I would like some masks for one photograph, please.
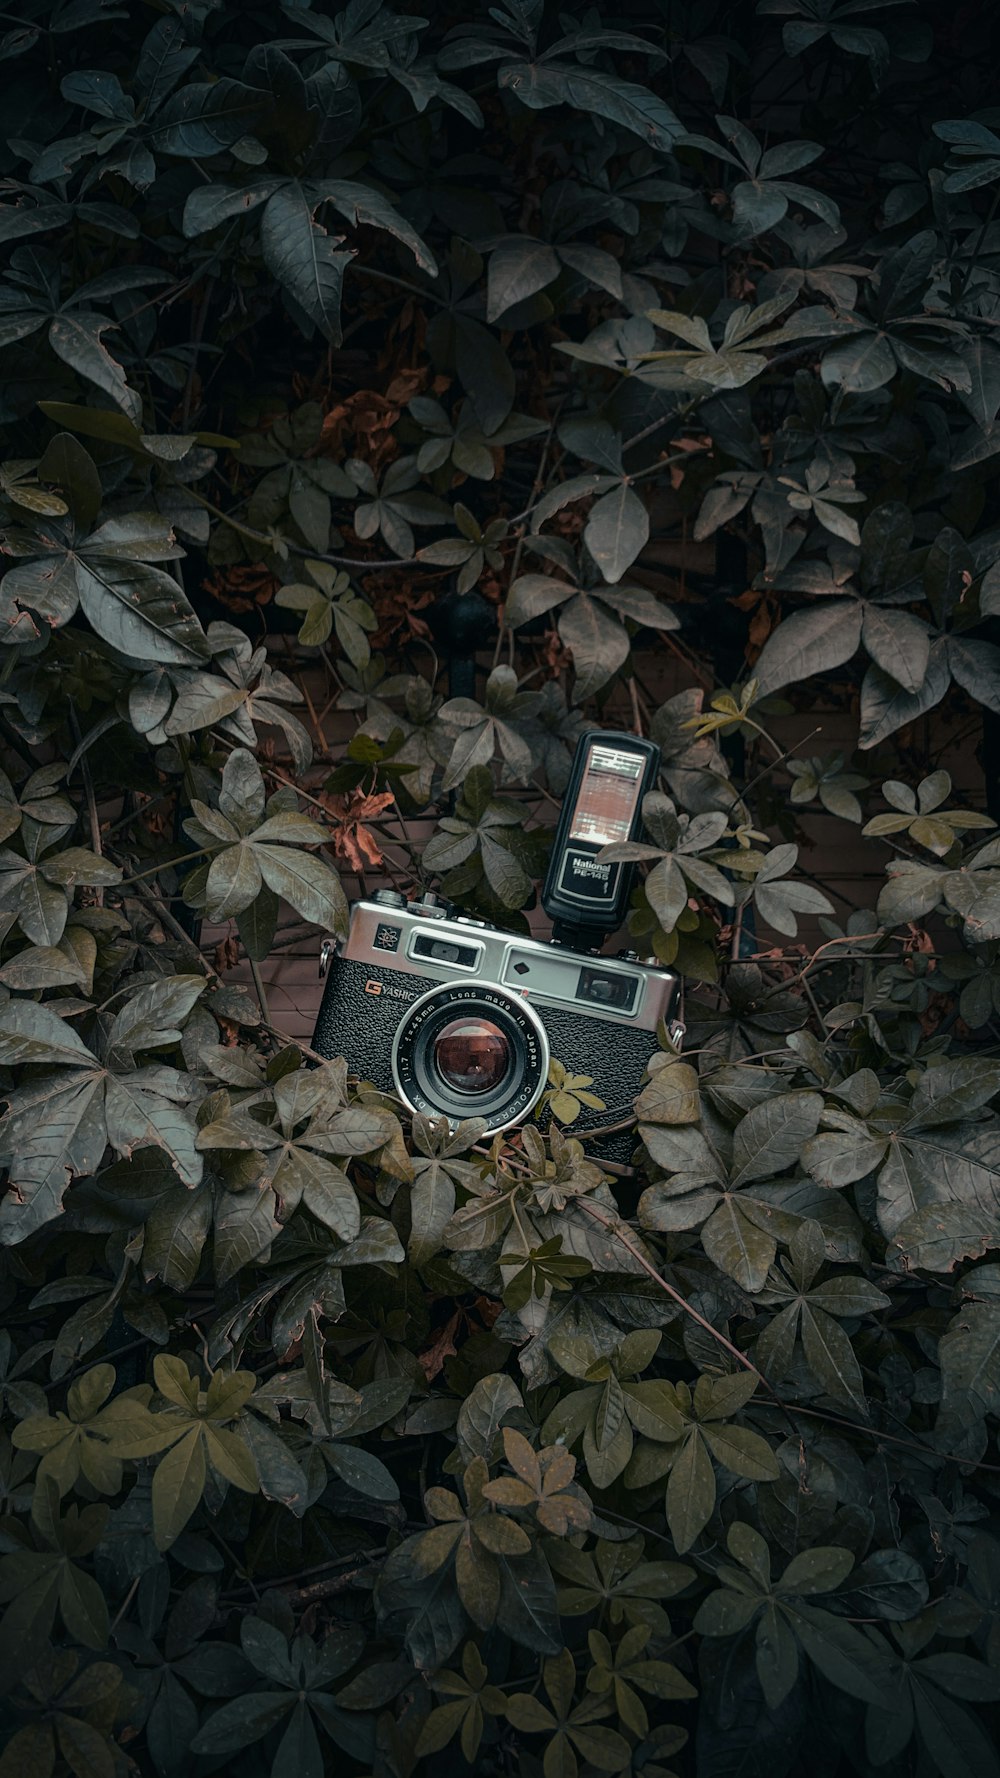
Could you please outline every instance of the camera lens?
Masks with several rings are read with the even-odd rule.
[[[395,1089],[410,1110],[432,1116],[446,1115],[454,1124],[468,1117],[483,1117],[490,1133],[518,1122],[532,1110],[544,1091],[549,1062],[548,1039],[539,1015],[523,996],[498,983],[476,979],[443,984],[433,988],[410,1005],[397,1028],[392,1047],[391,1064]]]
[[[496,1024],[479,1017],[452,1020],[438,1034],[434,1042],[433,1057],[436,1068],[445,1083],[456,1091],[464,1093],[489,1093],[500,1085],[510,1065],[511,1056],[509,1040]]]

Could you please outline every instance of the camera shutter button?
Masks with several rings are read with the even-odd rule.
[[[444,898],[432,893],[428,892],[413,904],[415,910],[427,917],[438,919],[446,919],[451,910],[451,903]]]

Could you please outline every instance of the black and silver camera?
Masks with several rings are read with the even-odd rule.
[[[678,984],[675,974],[625,951],[610,959],[595,954],[603,936],[621,925],[629,892],[631,867],[598,860],[602,846],[638,836],[642,795],[655,778],[659,754],[651,743],[598,731],[580,739],[541,901],[555,923],[551,943],[514,936],[459,912],[433,894],[413,902],[391,889],[353,904],[347,940],[324,942],[320,971],[328,976],[313,1040],[321,1056],[345,1055],[353,1072],[399,1097],[409,1110],[452,1119],[483,1117],[491,1134],[527,1119],[546,1089],[552,1058],[570,1073],[594,1076],[606,1109],[582,1113],[571,1129],[579,1139],[628,1119],[649,1058],[658,1048],[657,1026],[671,1020]],[[627,1160],[635,1141],[627,1130],[597,1137],[585,1146],[597,1160]]]

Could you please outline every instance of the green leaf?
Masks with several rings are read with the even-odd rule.
[[[108,1137],[103,1104],[103,1072],[77,1067],[47,1077],[8,1095],[8,1109],[0,1124],[0,1152],[8,1167],[8,1192],[0,1205],[0,1241],[16,1245],[58,1214],[72,1173],[92,1172],[100,1163]]]
[[[256,1691],[231,1700],[212,1713],[192,1740],[191,1752],[213,1756],[237,1751],[261,1738],[294,1707],[295,1692]]]
[[[987,1736],[979,1722],[967,1711],[956,1704],[935,1686],[921,1682],[914,1691],[914,1702],[918,1735],[943,1778],[959,1778],[973,1772],[986,1778],[995,1778],[1000,1769],[995,1746]]]
[[[889,736],[939,703],[947,691],[949,680],[949,661],[948,646],[940,641],[931,645],[926,674],[919,689],[914,692],[909,691],[877,665],[869,667],[862,684],[860,748],[869,749],[878,745]]]
[[[1000,1127],[990,1122],[980,1125],[959,1124],[923,1130],[907,1130],[890,1147],[879,1175],[879,1221],[886,1235],[893,1235],[900,1224],[917,1210],[935,1203],[963,1202],[995,1213],[1000,1200]]]
[[[444,1564],[428,1577],[416,1569],[412,1558],[412,1538],[392,1552],[382,1571],[377,1594],[379,1613],[384,1625],[397,1626],[404,1632],[406,1649],[418,1670],[433,1672],[440,1668],[457,1646],[469,1623],[459,1601],[451,1564]]]
[[[630,134],[640,137],[646,146],[670,155],[674,144],[684,135],[683,126],[667,105],[647,88],[622,80],[608,72],[552,61],[540,63],[519,62],[502,66],[496,75],[500,89],[509,89],[521,103],[535,111],[564,103],[584,115],[597,115],[619,124]]]
[[[115,885],[121,881],[122,873],[120,868],[102,856],[82,847],[68,847],[46,857],[39,868],[49,881],[71,889],[79,883],[89,885]]]
[[[288,901],[302,918],[332,934],[346,935],[348,923],[347,901],[338,876],[330,866],[314,855],[268,844],[254,844],[254,855],[265,883],[277,895]]]
[[[857,1608],[863,1615],[874,1615],[889,1620],[904,1621],[917,1615],[927,1603],[929,1589],[927,1579],[917,1560],[899,1549],[876,1550],[851,1573],[849,1587],[845,1589],[853,1608]]]
[[[551,1710],[541,1700],[526,1693],[514,1693],[507,1700],[507,1719],[516,1728],[525,1733],[551,1733],[557,1724]]]
[[[495,247],[489,258],[487,293],[487,320],[493,324],[509,309],[552,283],[559,274],[560,264],[554,248],[546,242],[527,237],[512,237]]]
[[[838,1114],[838,1129],[823,1131],[804,1142],[801,1153],[802,1164],[817,1182],[825,1187],[838,1188],[862,1178],[876,1167],[885,1153],[886,1138],[878,1133],[871,1132],[866,1124],[845,1114]]]
[[[165,1550],[172,1544],[184,1529],[202,1497],[207,1477],[205,1451],[200,1428],[192,1426],[158,1462],[153,1479],[152,1500],[154,1538],[158,1549]]]
[[[460,1538],[455,1550],[455,1579],[462,1605],[475,1625],[482,1630],[489,1630],[496,1622],[500,1598],[500,1578],[496,1560],[475,1540]]]
[[[930,634],[923,621],[906,612],[867,603],[864,607],[862,638],[864,646],[876,664],[910,694],[918,694],[927,674],[930,655]]]
[[[623,1384],[626,1411],[635,1430],[646,1437],[662,1442],[672,1443],[683,1434],[685,1423],[677,1406],[675,1394],[671,1385],[663,1380],[636,1381]]]
[[[762,1289],[776,1254],[776,1239],[749,1216],[738,1197],[726,1194],[701,1229],[701,1241],[706,1254],[719,1269],[734,1280],[744,1289],[754,1293]]]
[[[168,99],[156,118],[153,146],[166,153],[197,158],[214,155],[252,133],[266,105],[265,95],[236,80],[225,77],[211,81],[189,83]]]
[[[248,185],[230,186],[211,184],[196,187],[187,197],[184,207],[182,226],[184,235],[189,238],[211,230],[233,216],[244,216],[264,202],[274,189],[276,182],[273,178],[265,178]]]
[[[359,1446],[336,1443],[327,1445],[325,1453],[328,1463],[341,1480],[358,1493],[375,1500],[394,1502],[399,1499],[399,1487],[390,1472],[382,1461]]]
[[[54,352],[85,380],[94,384],[111,397],[130,420],[136,421],[141,417],[142,405],[140,396],[128,386],[122,365],[109,353],[100,336],[115,324],[103,316],[74,312],[56,315],[49,325],[49,342]]]
[[[216,1206],[214,1234],[214,1256],[216,1272],[220,1284],[227,1282],[245,1267],[268,1256],[272,1242],[281,1230],[275,1216],[275,1197],[268,1185],[254,1185],[242,1191],[221,1193]]]
[[[785,618],[765,644],[754,670],[757,683],[757,698],[766,697],[782,687],[830,670],[851,659],[859,647],[862,631],[862,607],[856,600],[827,600]]]
[[[846,1622],[814,1607],[802,1606],[788,1612],[793,1629],[808,1657],[832,1684],[853,1697],[875,1705],[884,1704],[885,1690],[881,1673],[872,1656],[872,1645],[861,1633]]]
[[[495,1452],[501,1449],[500,1431],[506,1417],[523,1406],[521,1394],[513,1380],[502,1374],[493,1374],[478,1380],[459,1411],[457,1429],[460,1447],[465,1461],[478,1456],[490,1463]]]
[[[762,1606],[762,1599],[757,1594],[737,1593],[724,1587],[711,1592],[700,1604],[694,1617],[694,1627],[700,1635],[727,1637],[737,1635],[749,1625]]]
[[[497,1558],[501,1582],[500,1600],[496,1623],[513,1641],[537,1653],[554,1654],[563,1646],[553,1580],[549,1565],[536,1548],[531,1554],[511,1560],[505,1557]]]
[[[564,645],[572,651],[574,671],[574,702],[579,703],[590,697],[614,675],[627,659],[629,651],[629,639],[624,627],[599,600],[581,591],[574,600],[562,610],[558,623],[559,633]]]
[[[765,1439],[747,1428],[734,1426],[704,1425],[702,1435],[713,1457],[732,1473],[753,1481],[776,1481],[780,1473],[779,1465]]]
[[[297,181],[289,181],[268,199],[261,222],[261,245],[267,268],[332,345],[341,343],[341,301],[344,272],[354,256],[352,251],[343,249],[343,236],[332,236],[314,219],[321,197]]]
[[[801,1334],[806,1361],[826,1394],[852,1407],[867,1418],[867,1413],[861,1371],[849,1338],[838,1322],[808,1301],[802,1307]]]
[[[67,1629],[72,1637],[86,1648],[100,1650],[106,1648],[109,1635],[109,1616],[103,1592],[96,1579],[74,1564],[65,1564],[63,1571],[59,1599],[60,1609]]]
[[[908,1215],[895,1228],[889,1250],[890,1262],[898,1257],[904,1268],[949,1273],[964,1259],[980,1258],[991,1249],[1000,1246],[1000,1233],[993,1213],[976,1205],[954,1202],[927,1206]]]
[[[664,932],[672,932],[687,906],[690,892],[684,875],[675,858],[669,856],[660,860],[649,874],[644,885],[646,897]]]
[[[856,336],[837,343],[824,353],[820,372],[825,384],[839,386],[852,393],[868,393],[883,387],[896,373],[896,362],[889,340],[881,332],[862,330]]]
[[[716,1487],[714,1471],[704,1442],[699,1432],[693,1430],[687,1436],[670,1470],[666,1495],[666,1515],[671,1534],[678,1553],[683,1554],[694,1544],[709,1520],[715,1507]]]
[[[757,1621],[755,1656],[756,1669],[764,1695],[770,1708],[777,1709],[795,1685],[799,1669],[799,1654],[795,1636],[783,1615],[770,1605],[764,1611]]]
[[[995,713],[1000,713],[1000,649],[990,642],[956,637],[948,640],[948,664],[955,679],[975,701]]]
[[[433,277],[437,272],[437,263],[433,254],[417,232],[406,219],[375,186],[345,180],[325,181],[316,187],[323,199],[332,203],[354,227],[367,226],[389,233],[409,249],[418,265]]]
[[[16,992],[28,993],[49,987],[82,984],[80,966],[64,950],[51,946],[33,946],[19,953],[0,968],[0,981]]]
[[[643,502],[626,481],[596,501],[589,513],[584,533],[584,543],[607,581],[615,584],[636,560],[647,543],[649,535],[649,515]]]
[[[951,1323],[940,1343],[940,1354],[942,1389],[941,1419],[946,1425],[964,1422],[996,1413],[1000,1400],[1000,1307],[993,1303],[970,1303]]]
[[[75,1030],[52,1009],[32,1002],[10,1002],[0,1008],[0,1063],[8,1067],[26,1064],[47,1064],[51,1066],[85,1067],[93,1064],[94,1058]]]
[[[104,497],[99,474],[91,454],[68,432],[61,432],[51,440],[38,464],[38,480],[57,485],[63,492],[75,520],[84,531],[90,530],[98,515]]]
[[[237,845],[226,848],[213,859],[209,868],[206,886],[206,906],[211,918],[222,921],[246,908],[255,900],[262,886],[261,865],[256,848],[248,841],[242,841]]]
[[[841,1587],[853,1568],[853,1557],[850,1551],[833,1546],[804,1551],[794,1557],[785,1570],[777,1587],[778,1593],[805,1596],[834,1591]]]
[[[279,899],[262,880],[260,889],[249,905],[239,908],[236,914],[237,928],[241,942],[250,958],[257,963],[265,960],[270,953],[277,927],[280,909]]]
[[[524,574],[515,579],[510,588],[505,608],[505,620],[513,629],[531,621],[576,595],[578,589],[571,584],[546,575]]]
[[[301,1697],[296,1704],[289,1723],[279,1745],[271,1771],[273,1778],[305,1778],[322,1770],[323,1757],[309,1704]]]
[[[411,1233],[408,1249],[413,1263],[420,1264],[430,1259],[441,1248],[443,1232],[454,1212],[456,1199],[455,1184],[448,1171],[434,1159],[420,1170],[410,1191]]]
[[[206,979],[202,975],[179,974],[155,983],[132,995],[115,1017],[108,1036],[109,1048],[121,1047],[133,1051],[172,1045],[179,1041],[180,1028],[207,987]]]
[[[671,1059],[665,1066],[657,1068],[650,1083],[640,1093],[636,1107],[638,1119],[642,1122],[671,1125],[682,1125],[696,1122],[700,1114],[699,1076],[690,1064]]]
[[[282,1207],[281,1214],[283,1222],[300,1199],[317,1219],[344,1241],[352,1241],[361,1229],[360,1206],[354,1188],[343,1170],[322,1156],[312,1153],[303,1145],[287,1148],[284,1158],[272,1177],[272,1186]],[[289,1208],[289,1191],[292,1200]]]
[[[163,571],[139,562],[118,562],[106,557],[91,556],[78,561],[76,573],[81,609],[101,637],[129,659],[187,665],[205,658],[209,648],[199,622],[177,582]]]
[[[771,1177],[799,1159],[803,1144],[815,1135],[824,1104],[820,1095],[810,1092],[777,1093],[755,1105],[740,1122],[734,1132],[732,1184],[736,1186],[755,1180]]]
[[[591,1765],[604,1772],[620,1772],[630,1756],[630,1744],[614,1730],[598,1726],[582,1726],[577,1720],[569,1732],[575,1746],[583,1758]]]

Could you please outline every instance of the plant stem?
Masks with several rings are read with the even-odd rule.
[[[79,763],[83,780],[87,807],[92,849],[96,855],[103,856],[103,849],[99,818],[93,781],[86,753],[82,751],[79,758]],[[82,744],[82,734],[75,709],[71,705],[69,711],[69,719],[76,747],[79,751]],[[94,891],[95,905],[104,906],[104,888],[97,887]]]
[[[779,1400],[763,1375],[752,1361],[691,1304],[676,1287],[669,1283],[622,1231],[621,1223],[604,1214],[597,1206],[581,1194],[574,1202],[600,1223],[623,1246],[665,1293],[669,1295],[685,1313],[707,1332],[744,1368],[755,1374],[774,1397]]]
[[[300,545],[284,536],[281,541],[290,553],[301,558],[321,561],[345,568],[372,571],[393,570],[407,567],[424,566],[419,557],[395,558],[390,560],[350,558],[319,552],[304,544]],[[220,508],[190,484],[185,491],[206,510],[240,534],[264,549],[274,552],[274,538],[251,529]]]
[[[248,961],[263,1018],[270,1026],[270,1016],[265,989],[257,961],[247,952]]]
[[[742,933],[743,915],[748,904],[748,900],[743,900],[737,906],[733,923],[730,951],[730,957],[732,961],[737,961],[740,956],[740,948]]]
[[[123,1601],[110,1625],[110,1633],[114,1632],[125,1615],[140,1584],[141,1576],[137,1576],[133,1580]]]
[[[198,848],[193,851],[179,856],[169,861],[162,861],[144,871],[123,879],[117,887],[123,888],[132,886],[162,871],[187,862],[192,859],[206,855],[207,848]]]
[[[217,973],[206,960],[198,947],[159,896],[136,879],[134,885],[139,898],[146,902],[155,913],[157,918],[164,927],[184,949],[210,981],[218,981]]]

